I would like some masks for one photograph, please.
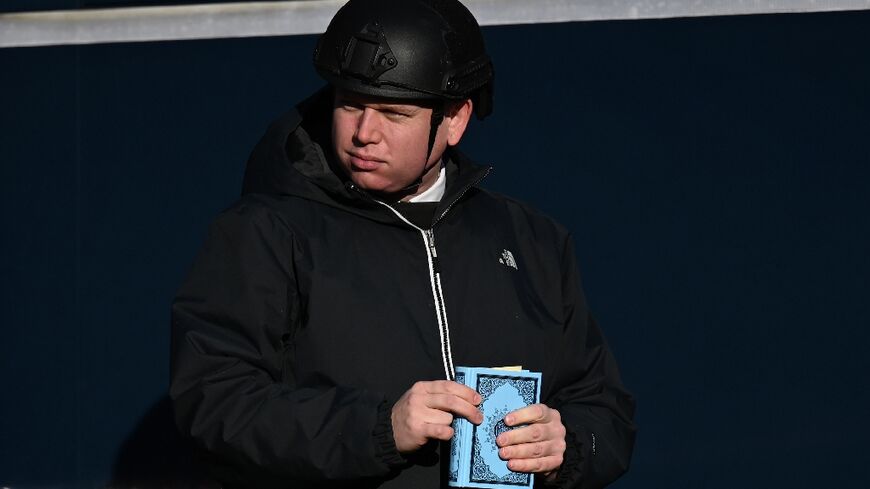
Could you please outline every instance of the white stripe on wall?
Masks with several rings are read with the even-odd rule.
[[[295,1],[233,3],[17,13],[0,14],[0,47],[37,46],[51,45],[276,36],[322,33],[335,12],[346,0],[299,0]],[[870,9],[870,0],[510,0],[464,0],[482,25],[494,25],[707,16],[838,11]]]

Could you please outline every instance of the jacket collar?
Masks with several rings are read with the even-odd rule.
[[[319,91],[273,122],[252,152],[248,160],[241,194],[257,193],[296,196],[338,207],[377,221],[394,222],[395,217],[365,193],[353,187],[331,153],[330,147],[332,94],[328,87]],[[491,168],[477,165],[455,148],[449,148],[444,157],[447,170],[447,183],[444,196],[436,212],[436,221],[488,174]]]

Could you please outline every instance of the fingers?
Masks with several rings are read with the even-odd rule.
[[[505,418],[505,423],[509,426],[515,426],[523,424],[540,423],[548,423],[553,415],[559,416],[559,412],[543,404],[533,404],[509,413]]]
[[[469,387],[453,381],[439,380],[440,381],[419,382],[411,389],[420,387],[430,394],[449,394],[458,397],[475,406],[481,402],[481,398],[479,394]]]
[[[451,394],[429,394],[426,398],[425,402],[427,407],[444,412],[452,413],[457,416],[467,419],[473,423],[478,424],[483,421],[483,415],[476,407],[463,399]]]
[[[498,446],[502,447],[527,443],[533,443],[557,439],[565,439],[565,427],[560,423],[535,424],[531,424],[527,426],[521,427],[502,433],[496,440]]]
[[[558,469],[561,465],[563,461],[562,456],[548,456],[548,457],[529,459],[512,459],[508,461],[508,468],[514,472],[533,473],[547,473]]]
[[[418,382],[408,391],[407,395],[411,404],[446,412],[465,418],[476,424],[482,422],[483,416],[475,406],[480,403],[480,395],[469,387],[450,381],[430,381],[428,382]]]
[[[505,423],[509,426],[521,426],[501,434],[496,441],[500,447],[514,444],[535,442],[548,439],[565,439],[565,429],[562,423],[559,411],[542,404],[534,404],[509,413],[505,418]]]
[[[551,440],[560,440],[564,441],[566,433],[564,426],[560,423],[550,423],[546,425],[535,424],[519,428],[503,433],[497,438],[496,442],[499,447],[505,447],[514,445],[543,442]]]
[[[406,419],[399,425],[394,425],[394,433],[397,449],[402,453],[406,453],[415,451],[424,445],[431,439],[447,441],[452,438],[454,431],[449,424],[432,423],[416,421],[417,420]]]
[[[499,448],[499,456],[508,462],[508,468],[513,471],[544,474],[552,472],[561,466],[566,446],[565,438],[566,430],[561,421],[560,413],[556,410],[541,404],[536,404],[515,411],[507,415],[504,421],[510,426],[526,425],[500,434],[496,441]]]
[[[426,439],[435,439],[445,441],[447,441],[451,439],[454,433],[452,427],[440,424],[430,424],[428,423],[421,429]]]
[[[450,413],[426,407],[423,401],[409,391],[393,406],[391,417],[394,439],[397,448],[400,453],[414,452],[427,443],[428,439],[448,440],[453,434],[453,430],[450,426],[454,418]]]
[[[476,424],[482,422],[483,417],[476,405],[480,403],[480,396],[471,388],[451,381],[416,382],[394,405],[391,414],[394,438],[397,447],[402,454],[417,450],[430,439],[449,440],[453,435],[452,423],[455,415],[463,417]]]
[[[448,412],[436,409],[420,409],[411,413],[409,418],[412,422],[433,424],[446,425],[452,424],[454,416]]]
[[[544,442],[526,443],[515,445],[506,446],[499,449],[499,455],[503,460],[538,458],[557,455],[563,455],[566,447],[565,440],[549,440]]]

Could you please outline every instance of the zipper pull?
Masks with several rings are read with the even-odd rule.
[[[438,260],[437,251],[435,247],[435,241],[434,232],[432,228],[426,230],[428,245],[432,259],[433,263],[433,269],[436,274],[440,274],[440,268]]]

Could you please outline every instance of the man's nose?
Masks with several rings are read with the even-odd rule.
[[[354,136],[357,141],[362,144],[375,144],[379,142],[382,136],[377,110],[367,107],[361,113],[357,122],[356,131]]]

